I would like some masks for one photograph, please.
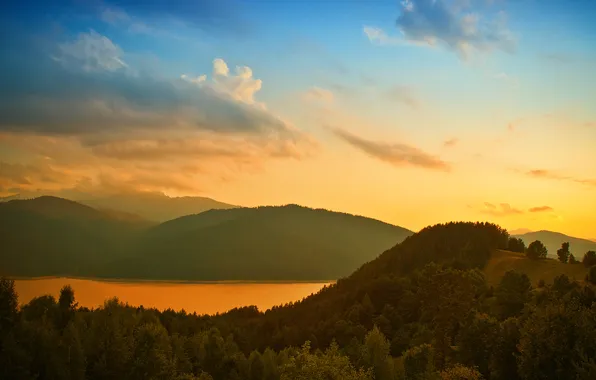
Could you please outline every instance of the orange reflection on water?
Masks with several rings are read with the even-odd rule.
[[[116,296],[123,302],[136,306],[142,305],[147,308],[185,310],[190,313],[195,312],[199,314],[214,314],[218,312],[224,312],[235,307],[255,305],[262,311],[277,305],[299,300],[318,291],[324,286],[331,283],[179,283],[157,282],[120,282],[65,278],[43,278],[39,279],[26,279],[14,280],[20,304],[28,303],[32,298],[43,295],[50,294],[58,298],[60,289],[69,283],[74,290],[76,300],[80,306],[95,308],[103,304],[106,299]]]

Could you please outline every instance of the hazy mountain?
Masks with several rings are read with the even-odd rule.
[[[533,232],[533,231],[527,228],[517,228],[519,229],[509,230],[508,231],[510,235],[520,235],[528,233]]]
[[[543,230],[517,235],[515,237],[520,238],[525,242],[526,246],[535,240],[539,240],[547,247],[549,256],[556,257],[556,253],[563,242],[570,242],[570,250],[577,260],[581,260],[586,252],[590,250],[596,251],[596,242],[586,239],[573,237],[557,232]]]
[[[26,192],[0,198],[0,202],[19,199],[23,200],[36,198],[42,196],[53,196],[68,199],[99,209],[114,213],[129,214],[130,219],[137,217],[156,222],[163,222],[183,216],[198,213],[212,209],[226,209],[239,207],[204,197],[170,197],[162,193],[154,192],[130,192],[106,195],[70,190],[53,192]]]
[[[138,215],[146,219],[158,222],[162,222],[191,214],[195,214],[212,209],[227,209],[239,207],[232,205],[220,202],[210,198],[202,197],[170,197],[161,193],[127,193],[100,197],[94,197],[79,200],[80,202],[96,208],[103,208],[121,211]]]
[[[109,261],[122,256],[127,250],[127,244],[135,239],[140,230],[147,227],[147,222],[127,215],[102,212],[76,202],[54,197],[46,196],[28,200],[13,200],[0,203],[0,274],[23,276],[36,276],[65,274],[72,275],[95,275],[95,269]]]
[[[413,233],[406,229],[364,217],[292,205],[277,207],[242,208],[225,210],[213,210],[172,220],[146,231],[137,248],[137,257],[113,263],[106,269],[105,276],[171,279],[216,280],[323,280],[334,279],[347,275],[363,263],[374,258],[382,252],[400,242]]]
[[[335,279],[348,274],[360,265],[413,233],[408,230],[368,218],[323,210],[316,210],[294,205],[279,207],[240,208],[208,211],[183,217],[154,226],[139,216],[118,210],[99,210],[67,199],[45,196],[27,200],[13,200],[0,203],[0,274],[23,276],[68,275],[154,279],[197,280],[324,280]]]

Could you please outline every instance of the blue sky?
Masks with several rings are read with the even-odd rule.
[[[588,1],[481,0],[335,1],[125,1],[67,0],[54,2],[32,1],[11,2],[2,6],[0,57],[0,193],[29,192],[76,192],[159,191],[172,195],[207,195],[223,201],[246,205],[296,203],[363,214],[412,228],[452,219],[493,220],[509,228],[557,229],[589,238],[596,213],[596,153],[592,147],[596,139],[596,26],[596,3]]]

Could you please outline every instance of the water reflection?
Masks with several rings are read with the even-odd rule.
[[[79,304],[90,308],[101,306],[106,299],[116,296],[122,301],[134,306],[142,305],[148,308],[184,310],[190,313],[195,312],[199,314],[213,314],[226,311],[232,308],[251,305],[255,305],[261,310],[265,310],[277,305],[299,300],[311,294],[316,292],[329,283],[181,283],[159,282],[120,282],[83,279],[59,278],[44,278],[40,279],[22,279],[14,281],[17,289],[20,304],[28,303],[32,298],[47,294],[55,295],[56,299],[62,286],[69,284],[74,288],[76,300]]]

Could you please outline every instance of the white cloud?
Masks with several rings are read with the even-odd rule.
[[[424,46],[431,47],[435,45],[436,39],[432,37],[428,37],[421,41],[409,41],[402,36],[401,37],[393,36],[388,35],[383,29],[377,27],[369,26],[364,26],[363,31],[371,43],[377,45],[411,45]]]
[[[264,104],[258,102],[254,99],[254,95],[262,88],[262,81],[253,77],[252,69],[246,66],[237,66],[234,74],[230,74],[230,70],[227,64],[223,59],[218,58],[213,61],[213,71],[211,81],[208,81],[206,75],[201,75],[195,78],[193,78],[185,74],[180,77],[184,80],[202,86],[206,86],[221,94],[225,95],[237,101],[258,106],[264,109]]]

